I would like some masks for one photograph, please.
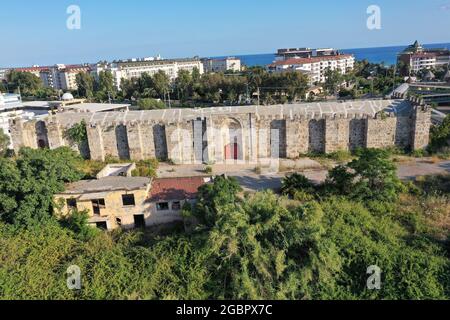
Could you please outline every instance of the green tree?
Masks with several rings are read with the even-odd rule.
[[[324,73],[325,77],[325,81],[324,86],[328,93],[332,95],[336,94],[343,81],[343,79],[342,75],[339,70],[335,69],[335,70],[330,69],[332,68],[327,68]]]
[[[220,207],[229,203],[235,203],[237,199],[238,193],[242,190],[236,179],[219,176],[215,178],[215,179],[213,184],[208,184],[204,185],[199,188],[198,201],[194,213],[201,223],[209,228],[214,224],[218,214],[218,211]]]
[[[289,100],[292,102],[296,101],[301,98],[304,98],[306,91],[308,87],[308,77],[304,74],[300,72],[294,72],[288,72],[284,75],[284,79],[283,84],[286,88],[286,94]]]
[[[166,107],[165,103],[159,100],[148,98],[143,98],[138,100],[138,104],[139,110],[148,110],[161,109],[165,109]]]
[[[116,89],[114,85],[114,81],[112,73],[108,70],[109,71],[101,71],[99,74],[99,79],[97,84],[96,85],[96,95],[100,101],[107,101],[110,99],[115,99],[116,95]]]
[[[159,98],[164,99],[165,99],[165,96],[169,93],[170,85],[170,80],[169,76],[163,71],[161,70],[154,74],[152,78],[153,82],[153,87],[155,90]]]
[[[6,153],[8,149],[10,142],[9,136],[7,136],[4,132],[2,128],[0,128],[0,157],[5,156]]]
[[[6,222],[24,226],[32,226],[47,221],[52,218],[53,210],[53,194],[64,191],[64,183],[76,181],[83,176],[76,168],[82,159],[72,150],[66,147],[53,150],[44,149],[40,150],[34,150],[27,148],[21,150],[19,156],[16,160],[1,159],[2,163],[0,167],[0,176],[5,179],[0,180],[0,196],[2,199],[0,207],[1,220]]]
[[[179,100],[183,102],[187,100],[190,96],[192,92],[193,81],[191,73],[187,70],[180,70],[177,78],[175,81],[175,87],[177,91],[179,96]]]
[[[27,72],[19,72],[14,70],[8,73],[7,81],[9,87],[17,91],[20,88],[21,95],[27,96],[31,96],[35,95],[37,90],[41,89],[43,86],[42,80],[34,74]]]
[[[442,124],[438,126],[434,126],[431,130],[430,139],[430,144],[428,148],[430,152],[434,153],[445,149],[446,148],[450,147],[450,115],[447,115]]]
[[[94,95],[94,83],[95,81],[92,75],[88,73],[84,72],[76,74],[76,84],[78,89],[78,93],[80,97],[83,97],[88,99],[92,99]]]
[[[287,195],[291,197],[295,196],[296,192],[301,191],[309,193],[314,192],[313,184],[312,184],[308,178],[303,175],[296,173],[293,174],[282,179],[282,186],[281,190],[282,194]]]
[[[395,165],[389,158],[389,152],[377,149],[365,149],[360,152],[359,158],[352,161],[346,166],[339,166],[330,171],[328,182],[332,188],[346,195],[350,195],[352,198],[364,201],[379,201],[391,203],[397,199],[399,192],[403,190],[403,186],[397,175],[397,169]]]

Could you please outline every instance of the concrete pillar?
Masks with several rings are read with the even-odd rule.
[[[193,121],[193,149],[194,147],[193,154],[193,159],[195,164],[199,164],[203,163],[203,120],[199,119]]]
[[[179,142],[181,141],[180,136],[180,131],[177,124],[166,124],[165,128],[166,134],[167,148],[168,156],[169,160],[170,160],[177,164],[181,164],[183,163],[182,154],[182,144]]]
[[[250,163],[254,163],[256,164],[258,160],[258,148],[257,143],[258,139],[257,135],[258,133],[257,122],[256,118],[254,114],[249,114],[249,119],[248,140],[248,159]]]
[[[286,132],[287,154],[287,158],[292,159],[297,159],[302,154],[308,153],[309,145],[309,129],[308,120],[302,117],[303,118],[286,119]]]
[[[130,157],[131,160],[136,161],[144,160],[144,156],[143,149],[141,133],[141,127],[140,123],[136,122],[129,122],[126,126],[128,140],[128,144]]]
[[[368,117],[366,120],[366,148],[385,148],[395,146],[396,137],[397,119],[395,116],[377,114],[375,117]]]
[[[179,124],[179,136],[181,144],[181,155],[182,163],[186,164],[190,164],[194,163],[194,125],[192,121],[187,122],[183,122]]]
[[[418,150],[426,148],[428,146],[430,138],[431,118],[431,109],[427,106],[415,106],[413,112],[412,147],[413,150]]]
[[[14,118],[16,119],[11,119],[10,118],[9,123],[11,138],[11,142],[14,150],[16,154],[21,150],[19,149],[25,146],[23,134],[24,122],[21,118]]]
[[[109,123],[111,124],[107,124],[101,128],[100,132],[102,137],[103,143],[104,152],[105,156],[109,156],[115,158],[119,158],[117,135],[116,134],[116,129],[117,127],[115,123]]]
[[[206,125],[206,136],[207,144],[206,151],[204,151],[204,161],[210,163],[214,163],[218,160],[216,157],[216,145],[218,137],[216,128],[214,123],[212,119],[208,117],[205,121]]]
[[[329,117],[325,118],[325,153],[331,153],[339,151],[348,151],[350,142],[350,124],[349,119],[342,117],[337,116],[335,117]]]
[[[98,125],[90,125],[88,124],[86,130],[87,128],[87,132],[89,148],[90,156],[92,160],[103,161],[105,161],[105,152],[103,144],[103,139],[101,129],[102,128]]]
[[[143,158],[146,159],[156,158],[154,131],[154,124],[150,122],[142,122],[144,123],[139,123],[139,128],[141,140],[142,152]],[[164,139],[165,141],[165,136]]]
[[[271,136],[271,129],[270,131],[271,126],[270,124],[272,120],[269,118],[261,118],[258,123],[259,130],[258,135],[258,159],[260,162],[269,161],[269,160],[271,156],[270,144]]]
[[[46,121],[47,133],[48,144],[50,149],[55,149],[60,147],[65,146],[64,138],[63,137],[63,133],[59,124],[58,121],[52,119],[48,119],[50,120]]]

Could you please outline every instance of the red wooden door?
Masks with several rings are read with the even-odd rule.
[[[228,160],[238,160],[238,145],[237,143],[233,143],[231,144],[227,144],[229,145],[225,146],[225,159]]]

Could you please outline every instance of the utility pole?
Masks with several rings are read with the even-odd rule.
[[[168,97],[169,109],[171,109],[171,104],[170,91],[168,91]]]
[[[247,105],[250,100],[249,87],[248,81],[246,84],[247,102],[246,100]]]
[[[20,99],[22,99],[21,96],[20,82],[19,80],[18,85],[19,83],[18,88],[18,92]]]
[[[395,89],[395,80],[397,69],[397,64],[394,65],[393,80],[393,92]]]
[[[257,90],[258,102],[257,104],[259,107],[260,103],[260,89],[258,85]]]

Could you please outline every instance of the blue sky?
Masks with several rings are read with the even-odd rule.
[[[439,43],[450,42],[450,0],[294,0],[87,0],[18,0],[10,1],[2,0],[0,6],[0,28],[3,35],[0,48],[0,66],[24,66],[34,64],[93,62],[103,59],[138,57],[160,54],[164,57],[211,56],[263,53],[270,53],[281,47],[295,47],[299,46],[320,47],[355,48],[409,44],[416,39],[423,43]],[[382,12],[382,30],[371,31],[366,28],[366,8],[372,4],[380,5]],[[81,30],[67,30],[66,25],[66,9],[71,3],[81,7]]]

